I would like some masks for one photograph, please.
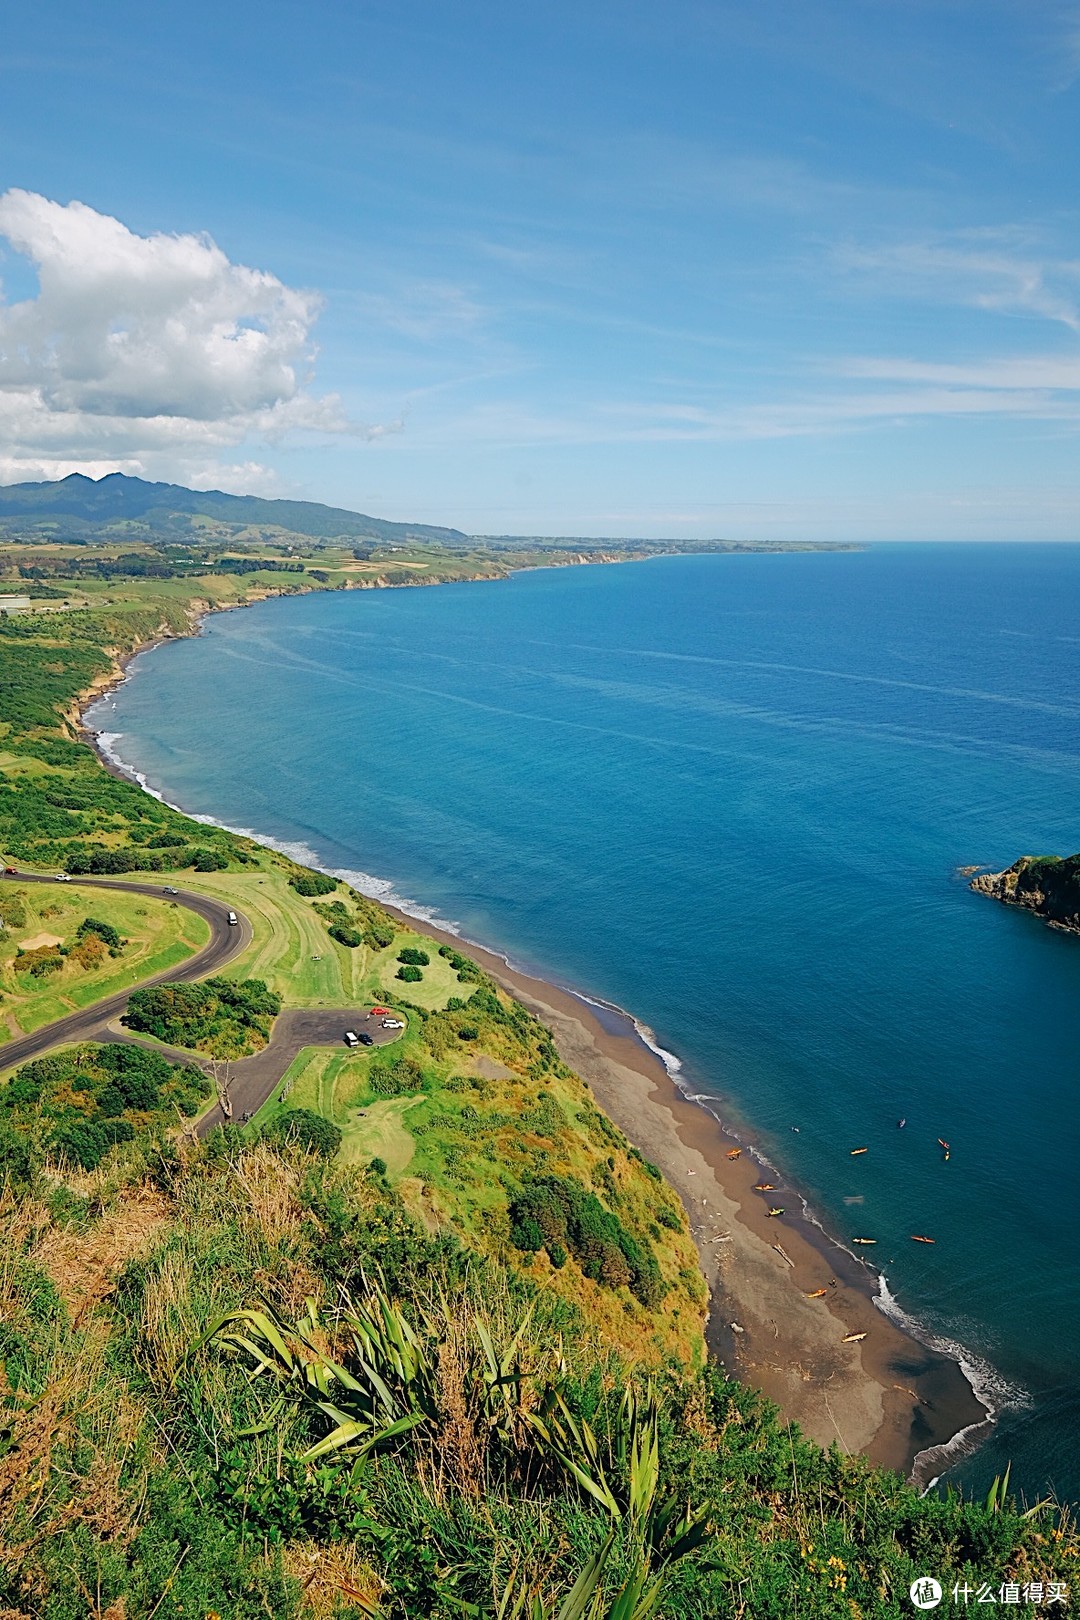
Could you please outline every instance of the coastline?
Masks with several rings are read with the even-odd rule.
[[[888,1314],[886,1281],[837,1242],[810,1216],[797,1189],[787,1186],[786,1197],[805,1211],[770,1220],[765,1199],[753,1189],[764,1162],[746,1142],[730,1134],[705,1100],[692,1097],[679,1087],[663,1057],[630,1014],[520,969],[494,950],[464,937],[423,908],[409,909],[385,882],[368,889],[391,914],[442,943],[467,947],[487,973],[552,1028],[561,1057],[586,1080],[598,1104],[636,1147],[661,1170],[686,1207],[710,1295],[709,1350],[740,1380],[759,1388],[811,1437],[901,1472],[923,1487],[978,1445],[994,1421],[993,1408],[980,1399],[952,1348],[937,1348]],[[109,734],[88,723],[87,711],[129,677],[134,660],[173,636],[161,636],[130,652],[111,676],[81,696],[70,718],[106,769],[158,794],[111,750]],[[214,607],[203,604],[189,619],[194,634]],[[270,847],[282,846],[248,828],[229,829]],[[359,873],[336,871],[332,874],[358,887]],[[307,850],[294,857],[315,866],[318,858]],[[784,1180],[770,1163],[780,1196]],[[726,1156],[736,1145],[744,1150],[737,1160]],[[849,1334],[863,1335],[856,1343],[842,1343]]]

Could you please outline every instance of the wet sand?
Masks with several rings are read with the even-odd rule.
[[[735,1161],[726,1156],[738,1143],[706,1108],[686,1098],[626,1015],[590,1004],[574,994],[508,966],[503,958],[387,907],[407,925],[466,952],[552,1029],[561,1057],[585,1079],[597,1103],[676,1189],[686,1207],[711,1296],[709,1347],[732,1373],[760,1389],[812,1438],[910,1475],[921,1452],[915,1479],[925,1483],[942,1469],[937,1449],[987,1416],[956,1360],[924,1345],[892,1321],[874,1303],[876,1275],[801,1215],[800,1196],[779,1179],[775,1194],[755,1193],[762,1166],[747,1150]],[[784,1217],[769,1218],[767,1209],[786,1205]],[[858,1343],[842,1343],[849,1333],[866,1334]],[[824,1298],[806,1298],[824,1287]]]

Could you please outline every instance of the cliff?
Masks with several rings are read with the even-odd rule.
[[[1034,912],[1053,926],[1064,930],[1080,932],[1080,853],[1064,858],[1053,856],[1024,856],[1002,872],[978,874],[971,882],[970,888],[1007,904],[1021,906]]]

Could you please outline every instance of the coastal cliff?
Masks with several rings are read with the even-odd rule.
[[[1043,856],[1023,856],[1002,872],[983,872],[972,879],[970,886],[974,891],[985,894],[1006,904],[1015,905],[1033,911],[1053,927],[1073,932],[1080,932],[1080,852],[1069,857]]]

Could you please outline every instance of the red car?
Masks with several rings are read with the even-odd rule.
[[[377,1017],[385,1016],[389,1015],[391,1010],[388,1008],[380,1006],[376,1006],[371,1009],[370,1016]]]
[[[18,875],[18,869],[13,866],[7,866],[5,869],[5,875]]]

